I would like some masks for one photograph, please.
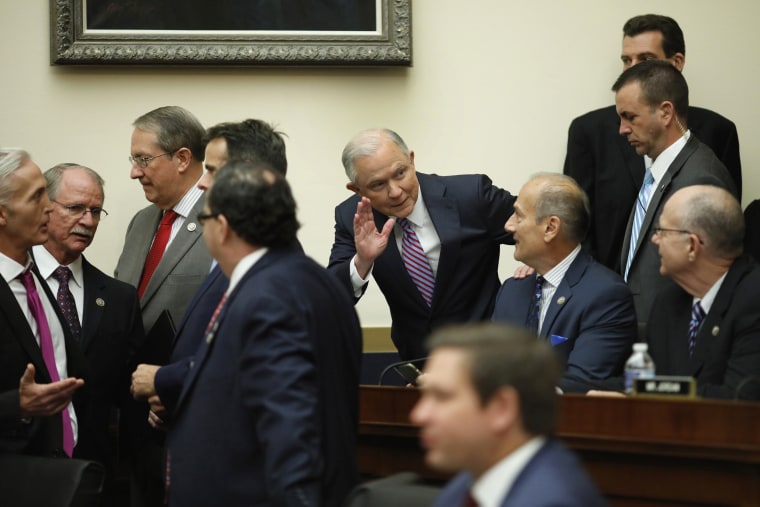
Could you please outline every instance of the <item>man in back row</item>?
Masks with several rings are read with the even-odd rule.
[[[570,125],[564,173],[574,178],[590,198],[592,223],[589,234],[583,245],[597,260],[611,269],[621,272],[620,257],[627,221],[645,174],[645,160],[619,133],[620,123],[614,105],[587,113],[575,119]],[[645,60],[655,59],[667,61],[681,72],[685,64],[685,46],[683,33],[674,19],[665,16],[649,14],[630,18],[623,27],[622,61],[623,71]],[[704,143],[711,148],[726,167],[734,182],[740,198],[742,184],[738,137],[735,124],[713,111],[696,107],[688,107],[689,129]]]

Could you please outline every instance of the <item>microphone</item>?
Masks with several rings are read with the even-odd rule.
[[[414,363],[424,362],[429,357],[425,356],[419,358],[391,363],[384,368],[379,376],[377,386],[383,386],[383,380],[388,371],[393,369],[409,383],[415,385],[416,378],[421,373]]]

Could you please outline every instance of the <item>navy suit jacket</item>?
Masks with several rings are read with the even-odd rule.
[[[566,370],[560,385],[565,392],[583,392],[604,385],[598,381],[619,377],[637,335],[637,324],[632,295],[620,276],[595,261],[588,255],[581,252],[571,264],[552,298],[539,334],[549,339]],[[510,278],[504,283],[497,296],[493,319],[524,326],[531,308],[536,278],[536,274],[521,280]]]
[[[80,344],[90,369],[89,386],[90,397],[86,409],[77,412],[79,424],[79,439],[73,456],[109,464],[113,446],[109,431],[111,408],[129,403],[130,359],[144,339],[144,335],[137,291],[130,285],[110,277],[92,265],[83,256],[82,261],[84,284],[84,293],[81,340]]]
[[[503,507],[602,507],[607,505],[597,488],[584,471],[583,466],[571,451],[555,440],[549,439],[530,460],[519,474],[506,496],[499,505]],[[467,473],[461,473],[448,483],[436,500],[433,507],[452,507],[464,505],[473,482],[472,477]]]
[[[35,382],[40,383],[50,383],[51,379],[44,362],[41,350],[21,309],[6,281],[0,276],[0,453],[13,453],[43,456],[64,456],[61,418],[59,414],[47,417],[34,417],[27,420],[21,418],[19,399],[19,382],[29,362],[35,366]],[[75,409],[78,415],[86,409],[89,373],[84,355],[72,336],[46,283],[33,266],[32,269],[44,292],[40,297],[48,297],[59,318],[64,332],[67,360],[67,369],[70,377],[85,378],[86,385],[78,390],[74,398]]]
[[[693,356],[688,355],[688,331],[694,297],[676,285],[667,288],[659,293],[654,305],[647,330],[647,338],[650,353],[655,363],[657,374],[691,376],[697,378],[698,394],[702,397],[732,399],[760,399],[760,280],[760,267],[746,255],[734,260],[698,333]]]
[[[213,328],[196,353],[175,409],[175,418],[167,437],[171,461],[171,482],[169,501],[171,506],[245,505],[250,506],[340,505],[358,478],[355,460],[358,417],[358,383],[361,358],[361,329],[351,301],[334,277],[296,248],[270,250],[248,271],[232,291]],[[213,466],[197,466],[201,463],[213,463]]]
[[[428,355],[423,341],[435,329],[447,323],[486,320],[492,313],[494,299],[500,285],[497,272],[501,244],[512,243],[512,235],[505,232],[504,225],[513,211],[514,197],[508,192],[493,186],[491,180],[485,175],[440,176],[417,173],[423,199],[441,242],[441,249],[432,306],[427,306],[405,268],[399,250],[393,237],[383,253],[375,260],[372,273],[389,306],[392,319],[391,337],[402,359],[411,359]],[[356,253],[354,238],[353,219],[359,200],[359,196],[353,196],[335,208],[335,237],[328,268],[336,274],[346,289],[353,296],[349,264]],[[389,218],[373,210],[375,221],[379,231]]]
[[[660,289],[673,283],[669,278],[659,275],[660,258],[657,246],[652,243],[651,239],[660,214],[668,198],[679,189],[696,184],[710,184],[722,187],[736,195],[735,186],[724,166],[709,148],[692,135],[666,171],[657,187],[653,192],[642,223],[627,281],[633,295],[638,319],[642,328],[646,328],[646,321],[650,314],[654,298]],[[627,260],[635,209],[631,210],[620,257],[621,267],[625,266]]]
[[[564,173],[574,178],[588,195],[591,206],[591,228],[583,245],[597,260],[611,269],[620,272],[620,257],[628,218],[643,181],[645,171],[643,157],[638,155],[624,136],[619,135],[620,120],[613,105],[587,113],[573,120],[569,128],[567,150],[564,168]],[[725,166],[741,196],[742,183],[738,136],[734,123],[713,111],[696,107],[689,107],[688,125],[691,132],[711,149]]]

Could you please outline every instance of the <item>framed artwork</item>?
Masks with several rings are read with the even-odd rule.
[[[411,65],[411,0],[51,0],[51,64],[58,65],[320,65]]]

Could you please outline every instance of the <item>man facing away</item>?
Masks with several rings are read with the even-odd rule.
[[[564,173],[574,178],[588,195],[591,205],[591,227],[584,246],[594,258],[611,269],[620,272],[620,255],[630,211],[636,201],[637,193],[643,182],[647,165],[644,157],[630,146],[626,139],[618,134],[619,120],[614,105],[584,114],[573,120],[569,128]],[[684,35],[676,21],[670,17],[653,14],[632,17],[624,24],[621,56],[623,71],[643,61],[655,59],[666,61],[682,72],[686,61]],[[708,109],[690,106],[688,112],[689,129],[712,150],[725,166],[733,180],[740,198],[742,185],[738,137],[735,125],[731,121]]]
[[[593,507],[607,505],[576,457],[552,436],[556,423],[558,397],[554,390],[560,376],[560,368],[556,356],[547,344],[536,339],[535,335],[521,328],[493,323],[482,323],[454,326],[437,331],[429,340],[431,351],[421,382],[422,396],[410,414],[411,421],[419,426],[427,464],[437,470],[460,473],[449,482],[436,501],[435,507],[465,506],[540,507],[549,505],[560,507]]]
[[[285,178],[264,165],[232,161],[219,170],[199,220],[205,222],[204,239],[230,284],[206,328],[205,337],[193,360],[175,408],[175,417],[168,433],[168,505],[185,507],[217,505],[339,506],[356,481],[356,436],[358,421],[358,374],[361,357],[361,328],[349,296],[326,270],[304,255],[296,240],[296,206]]]
[[[511,214],[514,197],[504,190],[495,187],[486,175],[441,176],[416,172],[413,153],[396,132],[386,129],[369,129],[356,134],[344,148],[342,160],[349,182],[346,187],[356,194],[335,208],[335,237],[328,268],[337,275],[345,288],[358,300],[366,289],[370,273],[383,293],[390,309],[392,320],[391,337],[402,359],[408,360],[428,355],[423,340],[433,329],[447,323],[483,320],[490,317],[499,283],[497,270],[501,244],[510,243],[511,237],[503,228],[503,219]]]
[[[533,177],[522,187],[514,207],[515,211],[504,226],[513,235],[515,242],[515,259],[534,269],[534,275],[522,279],[510,278],[504,283],[497,296],[493,319],[526,327],[550,343],[560,360],[565,372],[559,385],[566,392],[584,392],[622,374],[622,368],[637,334],[637,324],[631,292],[619,275],[598,263],[580,249],[589,226],[589,207],[587,197],[571,177],[544,172]]]

